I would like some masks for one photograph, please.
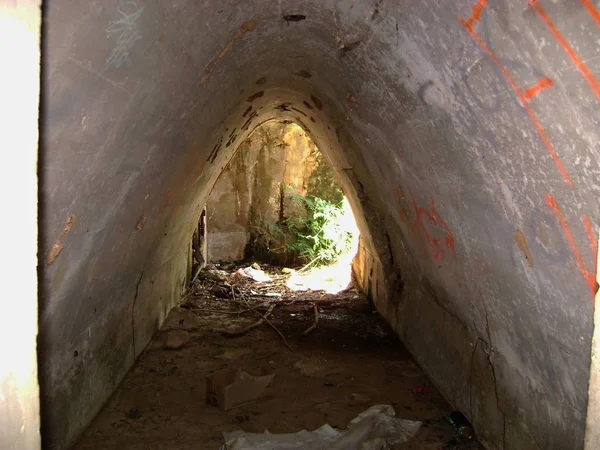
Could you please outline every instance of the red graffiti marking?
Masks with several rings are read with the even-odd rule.
[[[594,19],[597,23],[599,26],[600,24],[600,13],[595,7],[591,1],[592,0],[582,0],[582,2],[589,13]]]
[[[454,258],[456,261],[455,239],[447,224],[438,211],[433,197],[430,197],[430,208],[429,210],[421,206],[416,200],[412,191],[409,189],[415,214],[415,219],[409,229],[412,234],[420,230],[425,238],[427,242],[433,257],[437,260],[441,260],[445,259],[445,252],[444,247],[452,252]],[[430,223],[442,228],[445,233],[443,237],[437,236],[429,231],[424,222],[424,218]],[[408,217],[404,217],[404,221],[408,222]],[[401,217],[406,216],[401,211]],[[442,246],[441,238],[445,244]]]
[[[585,214],[583,217],[583,221],[586,228],[586,231],[588,235],[588,238],[595,254],[597,254],[598,250],[598,248],[594,233],[589,219]]]
[[[535,85],[523,91],[523,95],[528,99],[532,98],[545,88],[553,86],[553,81],[548,77],[542,79]]]
[[[595,282],[594,275],[589,271],[588,271],[582,258],[566,220],[552,195],[548,194],[546,198],[548,204],[555,212],[560,222],[578,264],[581,272],[588,283],[589,286],[593,293],[595,293]]]
[[[584,76],[598,97],[600,97],[600,85],[586,65],[558,30],[543,9],[538,0],[528,1],[530,7],[533,7],[537,11],[557,40]]]
[[[533,111],[528,105],[527,100],[506,68],[492,51],[481,38],[465,20],[459,17],[460,21],[465,27],[469,33],[481,47],[490,57],[498,67],[513,89],[521,101],[524,108],[525,108],[544,143],[546,146],[563,178],[568,185],[572,187],[572,182],[554,148]]]
[[[472,30],[473,24],[480,20],[480,15],[486,4],[488,0],[479,0],[479,2],[473,6],[471,16],[466,20],[461,19],[461,22],[467,29]]]

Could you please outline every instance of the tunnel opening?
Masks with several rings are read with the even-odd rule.
[[[165,447],[169,439],[185,445],[199,440],[208,448],[280,448],[278,439],[289,439],[287,444],[301,446],[307,430],[311,439],[320,438],[324,429],[338,430],[327,439],[338,439],[350,447],[410,442],[417,447],[431,443],[457,445],[464,449],[480,449],[466,418],[455,426],[446,419],[456,414],[377,310],[376,302],[386,291],[372,236],[384,246],[383,257],[392,260],[390,236],[383,237],[376,225],[365,226],[368,214],[354,215],[354,209],[365,211],[355,188],[361,185],[348,180],[348,173],[327,158],[340,155],[339,148],[318,148],[307,130],[292,119],[270,118],[261,122],[244,139],[230,139],[232,150],[220,167],[219,155],[212,157],[221,170],[198,208],[201,216],[194,224],[187,254],[187,287],[113,395],[73,449],[81,450],[101,445],[121,446],[133,445],[123,434],[143,446],[159,438]],[[398,432],[390,436],[369,421],[386,421]],[[355,425],[363,417],[371,418],[360,426]],[[366,439],[363,427],[372,427]],[[255,444],[247,443],[250,431]]]
[[[206,237],[207,255],[198,259],[194,257],[195,275],[203,260],[219,268],[231,268],[243,265],[266,264],[273,270],[279,267],[291,275],[286,287],[296,290],[323,290],[329,293],[335,293],[350,287],[352,276],[352,262],[358,251],[359,231],[351,208],[328,161],[306,132],[298,125],[288,120],[271,120],[257,127],[239,146],[219,176],[210,193],[203,214],[210,225]],[[193,247],[197,247],[198,234],[194,232]]]

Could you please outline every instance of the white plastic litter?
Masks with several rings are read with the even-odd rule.
[[[273,279],[267,275],[263,270],[256,269],[251,266],[243,269],[238,269],[237,273],[240,275],[258,282],[269,282]]]
[[[350,422],[347,430],[340,431],[326,424],[311,432],[305,430],[295,433],[282,434],[258,433],[247,433],[240,430],[229,433],[223,433],[226,445],[220,450],[379,450],[390,449],[389,445],[394,445],[407,441],[413,437],[421,426],[423,422],[399,419],[395,418],[395,411],[391,405],[375,405],[360,414]]]

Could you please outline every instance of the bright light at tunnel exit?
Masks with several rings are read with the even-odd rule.
[[[286,285],[294,291],[309,290],[316,291],[320,290],[330,294],[335,294],[346,289],[350,286],[352,279],[352,262],[358,250],[359,234],[358,226],[347,198],[344,196],[342,203],[342,213],[338,222],[340,227],[337,232],[344,233],[348,233],[350,237],[350,244],[347,251],[340,255],[336,263],[327,266],[315,267],[306,266],[298,271],[293,272]]]

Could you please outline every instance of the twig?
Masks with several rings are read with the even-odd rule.
[[[264,301],[263,301],[257,305],[253,306],[251,306],[250,302],[246,297],[242,291],[240,290],[238,294],[238,296],[242,299],[244,303],[247,308],[245,311],[255,311],[259,314],[261,313],[255,310],[259,309],[258,308],[266,306],[268,304],[273,304],[277,305],[276,302]],[[238,304],[241,304],[241,301],[237,300]]]
[[[295,351],[290,345],[287,341],[285,337],[275,325],[267,318],[277,304],[276,302],[268,302],[271,303],[267,312],[264,316],[259,312],[255,310],[257,308],[251,309],[262,317],[258,322],[252,325],[259,326],[263,320],[270,326],[274,329],[281,338],[287,347],[293,352]],[[245,301],[248,307],[250,306],[248,301],[242,293],[242,297]],[[245,332],[248,330],[244,331]]]
[[[196,280],[201,270],[202,269],[201,264],[198,264],[192,274],[190,281],[190,285],[192,285]]]
[[[314,320],[311,326],[302,333],[302,336],[306,336],[311,332],[317,327],[319,317],[318,310],[316,303],[313,303],[314,313]]]
[[[251,309],[248,309],[240,311],[230,311],[216,310],[206,309],[194,308],[190,308],[191,311],[209,312],[212,313],[228,314],[235,315],[240,315],[245,313],[251,311]]]
[[[248,300],[242,291],[240,289],[240,293],[239,294],[244,302],[245,302],[246,306],[250,309],[256,309],[256,306],[255,308],[251,308],[250,304]]]
[[[294,304],[305,304],[307,303],[312,304],[338,306],[343,307],[347,302],[336,298],[332,299],[301,299],[295,298],[291,301],[283,300],[274,300],[266,299],[262,302],[269,303],[276,303],[282,306],[290,306]]]
[[[302,273],[305,271],[312,265],[321,259],[321,258],[322,257],[318,256],[315,258],[307,264],[297,271],[297,273]]]
[[[272,293],[268,292],[266,293],[260,293],[250,294],[251,296],[256,297],[277,298],[281,298],[283,294],[279,293]]]
[[[276,331],[283,341],[288,348],[293,352],[295,351],[290,345],[287,341],[284,336],[274,324],[265,317],[265,321]],[[276,305],[271,305],[274,306]]]
[[[253,329],[259,326],[266,321],[270,323],[267,318],[272,312],[276,305],[272,304],[268,309],[264,315],[256,311],[260,316],[261,314],[261,319],[237,331],[224,331],[223,334],[227,336],[238,336],[244,334]]]

